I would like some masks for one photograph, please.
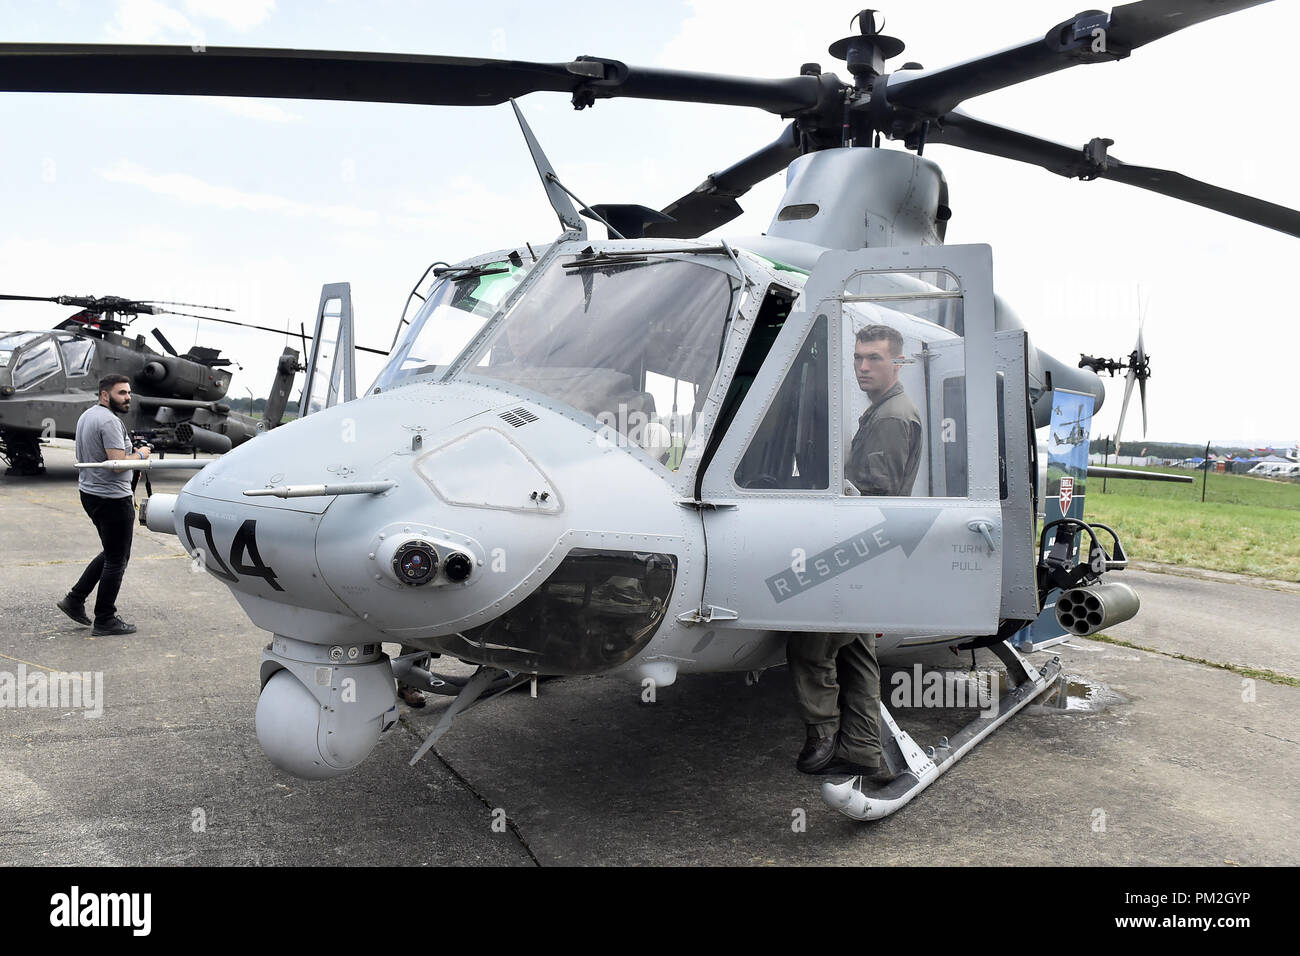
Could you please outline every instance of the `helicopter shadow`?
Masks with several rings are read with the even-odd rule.
[[[577,677],[543,681],[534,700],[525,688],[504,694],[468,711],[435,749],[436,755],[457,772],[492,810],[504,810],[538,861],[547,864],[755,864],[832,862],[837,849],[860,855],[908,813],[864,827],[824,806],[818,792],[823,778],[801,774],[792,766],[804,736],[789,670],[779,667],[763,672],[758,683],[748,687],[743,673],[684,675],[648,702],[640,685],[615,678]],[[956,711],[909,708],[896,712],[897,721],[923,745],[960,728],[969,717]],[[407,722],[414,734],[427,734],[446,705],[434,702]],[[881,683],[887,692],[892,669],[886,667]]]

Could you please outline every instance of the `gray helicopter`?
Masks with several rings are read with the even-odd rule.
[[[235,412],[226,398],[232,375],[230,359],[221,357],[220,350],[196,345],[181,355],[158,327],[151,331],[163,352],[151,348],[143,335],[127,335],[129,324],[140,315],[179,315],[242,326],[246,323],[177,311],[170,306],[232,311],[224,308],[187,303],[134,300],[117,297],[69,296],[47,297],[1,294],[0,301],[46,302],[80,309],[51,329],[0,334],[0,460],[7,462],[7,475],[28,476],[45,472],[40,443],[51,438],[74,438],[78,416],[98,401],[98,380],[108,373],[126,374],[132,379],[133,407],[123,418],[134,440],[162,452],[221,454],[280,422],[295,372],[300,370],[298,350],[287,347],[279,358],[267,414],[260,420]]]
[[[776,140],[661,210],[629,205],[577,206],[520,116],[526,141],[563,231],[550,245],[510,247],[444,267],[375,383],[349,402],[350,352],[316,358],[322,407],[205,467],[178,495],[153,495],[142,517],[150,529],[175,533],[272,638],[262,655],[256,734],[272,762],[294,775],[323,780],[357,768],[396,719],[394,680],[446,690],[426,665],[435,653],[479,665],[412,759],[419,759],[488,688],[540,676],[611,673],[663,689],[684,673],[739,671],[754,675],[783,662],[789,632],[875,631],[882,661],[909,662],[931,648],[987,648],[1005,663],[1011,684],[989,713],[924,749],[881,708],[885,760],[901,775],[881,789],[855,777],[823,784],[824,801],[857,820],[883,817],[903,806],[1057,679],[1060,662],[1028,659],[1068,634],[1088,635],[1137,614],[1135,592],[1110,578],[1128,562],[1115,531],[1083,519],[1083,479],[1099,470],[1054,460],[1048,448],[1053,407],[1096,411],[1105,395],[1095,371],[1070,367],[1035,348],[1013,310],[994,293],[990,247],[943,245],[950,200],[942,170],[920,153],[936,141],[1038,165],[1068,177],[1117,179],[1300,236],[1300,213],[1168,172],[1119,162],[1101,138],[1077,149],[980,122],[957,108],[963,99],[1077,65],[1122,59],[1146,43],[1253,2],[1147,0],[1079,15],[1018,46],[943,69],[885,71],[904,44],[879,32],[871,10],[859,15],[860,32],[830,46],[854,78],[849,83],[811,63],[796,78],[764,80],[640,68],[592,56],[558,64],[288,50],[38,45],[0,45],[0,88],[13,90],[241,95],[461,105],[496,105],[533,91],[569,92],[578,109],[620,95],[756,107],[792,120]],[[885,326],[902,341],[897,378],[922,415],[911,494],[865,495],[846,476],[845,458],[867,399],[853,369],[857,333]],[[786,169],[788,187],[765,235],[700,241],[740,213],[736,199],[756,183]],[[580,212],[606,226],[609,239],[591,239]],[[390,660],[383,641],[418,649]],[[902,141],[908,150],[881,149],[881,137]]]

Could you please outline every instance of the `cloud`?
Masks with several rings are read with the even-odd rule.
[[[270,122],[282,123],[299,122],[302,118],[299,114],[293,113],[274,103],[261,99],[233,97],[214,97],[203,97],[202,102],[210,104],[222,110],[240,116]]]
[[[185,0],[185,9],[193,15],[218,20],[239,31],[244,32],[264,22],[275,9],[276,5],[275,0]]]
[[[545,241],[559,233],[559,225],[537,180],[525,181],[507,191],[465,174],[451,177],[431,198],[404,196],[398,210],[385,216],[385,225],[421,236],[453,236],[453,241],[439,248],[436,254],[450,261],[503,247],[504,242],[530,237]]]
[[[164,40],[191,42],[201,40],[203,35],[199,27],[183,14],[159,0],[119,0],[114,17],[107,29],[108,38],[114,42],[127,43],[146,43]]]
[[[114,16],[107,29],[108,38],[113,41],[127,43],[174,42],[204,42],[205,30],[196,20],[210,20],[240,32],[246,32],[264,22],[275,9],[275,0],[184,0],[184,13],[162,0],[118,0]]]
[[[317,217],[342,226],[366,228],[376,225],[380,219],[376,213],[353,206],[306,203],[269,193],[250,192],[207,182],[192,175],[180,173],[155,173],[127,160],[121,160],[112,167],[99,172],[100,177],[109,182],[140,186],[156,194],[170,197],[191,205],[207,206],[230,210],[244,210],[258,212],[272,212],[301,217]]]

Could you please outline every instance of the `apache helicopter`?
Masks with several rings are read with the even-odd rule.
[[[134,440],[150,444],[156,451],[223,453],[279,423],[298,364],[298,350],[286,348],[279,359],[268,408],[262,421],[234,412],[225,399],[232,375],[227,369],[233,363],[216,349],[196,346],[180,355],[158,327],[151,331],[164,352],[149,348],[143,335],[126,336],[127,326],[140,315],[176,315],[240,325],[244,323],[165,308],[172,305],[231,312],[222,307],[108,297],[76,296],[42,297],[2,294],[0,301],[48,302],[81,309],[50,330],[0,334],[0,456],[8,465],[8,475],[36,475],[44,472],[41,440],[74,437],[79,415],[98,401],[98,380],[114,371],[132,378],[132,408],[123,418]]]
[[[880,708],[885,759],[901,776],[878,790],[857,777],[823,784],[825,802],[859,820],[897,810],[1059,677],[1059,661],[1035,665],[1021,653],[1122,622],[1137,612],[1136,594],[1108,577],[1127,563],[1116,532],[1082,520],[1084,474],[1052,459],[1036,429],[1050,430],[1053,407],[1096,410],[1105,396],[1099,377],[1043,354],[993,287],[991,248],[943,245],[950,200],[942,170],[920,152],[935,141],[1034,164],[1068,177],[1115,179],[1300,236],[1300,213],[1166,171],[1120,163],[1102,138],[1071,148],[982,122],[957,109],[964,99],[1073,66],[1123,59],[1145,44],[1259,0],[1148,0],[1081,14],[1020,45],[942,69],[884,69],[904,44],[879,32],[872,10],[859,14],[859,32],[830,46],[853,80],[807,63],[798,76],[776,81],[643,68],[593,56],[555,63],[293,50],[49,45],[0,45],[0,90],[257,96],[487,106],[537,91],[568,92],[579,109],[620,96],[756,107],[791,120],[778,138],[659,211],[637,205],[579,205],[611,238],[595,239],[519,113],[525,139],[563,231],[549,246],[522,244],[445,266],[375,383],[358,399],[322,408],[207,466],[177,494],[150,497],[142,518],[150,529],[174,533],[273,638],[262,653],[257,737],[275,765],[302,778],[328,779],[357,768],[396,719],[394,680],[445,691],[425,663],[438,654],[479,665],[413,758],[417,760],[488,687],[535,676],[616,673],[665,688],[681,673],[761,670],[783,663],[789,632],[876,631],[881,661],[909,662],[930,648],[987,648],[1003,661],[1013,684],[989,714],[924,750]],[[867,400],[853,373],[854,339],[867,326],[888,326],[904,340],[898,379],[923,413],[918,476],[909,496],[863,496],[845,477],[845,455]],[[739,215],[738,196],[782,170],[788,187],[765,235],[722,240],[698,239]],[[347,355],[337,351],[328,381],[347,379]],[[418,649],[390,660],[384,640]]]

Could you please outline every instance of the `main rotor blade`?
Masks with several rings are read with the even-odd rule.
[[[958,110],[944,116],[940,125],[931,128],[926,142],[947,144],[1040,166],[1060,176],[1107,179],[1156,192],[1292,235],[1300,238],[1300,211],[1206,183],[1169,170],[1127,164],[1096,149],[1097,139],[1087,147],[1071,147],[979,120]]]
[[[546,63],[457,57],[261,48],[150,46],[94,44],[0,44],[0,91],[239,96],[442,105],[494,105],[536,91],[565,92],[589,100],[619,96],[755,107],[777,113],[793,113],[817,105],[822,95],[822,81],[815,76],[757,79],[628,66],[615,60],[582,56],[570,63]]]
[[[889,77],[886,90],[889,103],[935,117],[951,111],[966,99],[1084,63],[1107,62],[1127,57],[1133,49],[1190,26],[1260,4],[1269,0],[1141,0],[1116,7],[1108,15],[1100,11],[1088,11],[1050,29],[1045,36],[981,57],[929,71],[895,73]]]
[[[646,236],[660,238],[695,238],[740,216],[744,212],[736,201],[756,184],[784,169],[801,154],[797,127],[792,122],[773,142],[724,170],[713,174],[694,190],[665,207],[661,212],[675,221],[648,224],[643,232]]]
[[[59,300],[54,297],[39,297],[19,295],[4,294],[0,294],[0,300],[7,301],[28,301],[51,302],[56,302]]]
[[[1270,0],[1139,0],[1112,8],[1106,35],[1108,44],[1134,49],[1199,23],[1261,4]]]

